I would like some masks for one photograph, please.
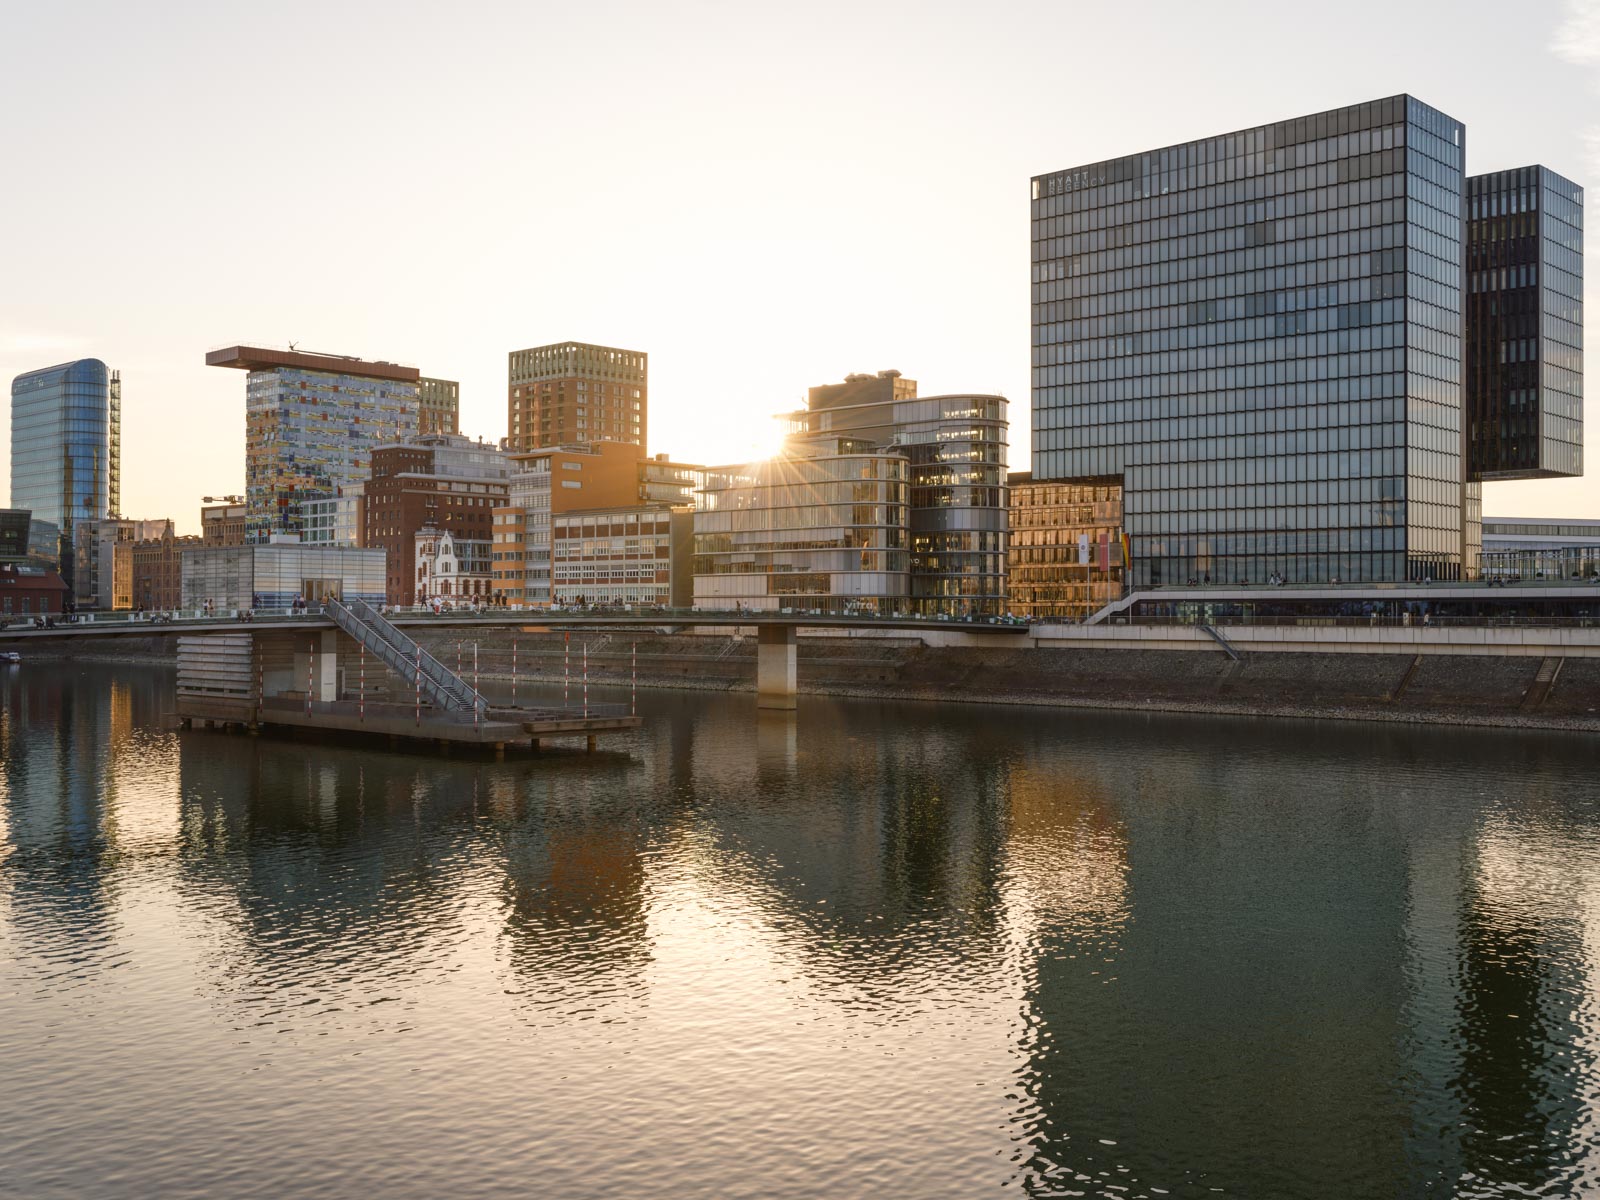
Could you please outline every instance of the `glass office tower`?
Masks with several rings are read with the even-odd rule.
[[[115,514],[112,491],[119,474],[120,433],[113,418],[112,391],[115,386],[120,401],[120,379],[99,359],[85,359],[19,375],[13,381],[11,395],[11,503],[14,508],[31,509],[34,519],[57,527],[63,548],[58,550],[69,584],[75,523],[79,521],[96,521]]]
[[[1463,425],[1463,125],[1408,96],[1395,97],[1037,177],[1032,181],[1034,479],[1122,486],[1134,587],[1212,577],[1217,583],[1260,582],[1275,574],[1295,581],[1449,579],[1474,571]]]
[[[1467,181],[1467,397],[1470,467],[1475,477],[1492,480],[1582,475],[1582,188],[1540,165],[1469,177]]]

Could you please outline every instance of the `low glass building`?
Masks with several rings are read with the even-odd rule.
[[[182,551],[182,607],[186,610],[203,610],[208,602],[217,613],[247,609],[288,609],[297,597],[313,605],[326,598],[360,599],[377,606],[385,602],[386,558],[384,550],[312,546],[289,540],[278,540],[271,543],[240,546],[198,546]]]
[[[880,450],[871,443],[840,437],[791,440],[784,452],[771,459],[736,467],[708,468],[694,517],[693,604],[709,609],[812,610],[827,613],[906,613],[911,607],[907,459],[902,453]]]

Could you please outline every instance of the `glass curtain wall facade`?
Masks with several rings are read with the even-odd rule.
[[[997,615],[1005,610],[1008,513],[1007,489],[1008,401],[997,395],[915,396],[915,383],[887,372],[875,377],[859,376],[865,385],[908,386],[912,394],[860,403],[834,393],[851,384],[812,389],[809,408],[790,415],[791,437],[843,436],[904,454],[908,462],[910,611],[922,615]]]
[[[324,595],[381,605],[385,602],[386,558],[384,550],[306,546],[292,543],[227,547],[203,546],[182,551],[182,608],[201,611],[209,599],[217,612],[250,608],[287,609],[298,596],[316,604]]]
[[[1582,475],[1582,188],[1540,165],[1470,177],[1467,181],[1467,390],[1470,465],[1475,476],[1489,481]]]
[[[1395,97],[1038,177],[1033,180],[1034,478],[1122,486],[1134,587],[1211,576],[1219,582],[1261,582],[1271,575],[1305,581],[1455,578],[1471,571],[1462,415],[1463,126],[1411,97]]]
[[[1008,612],[1037,619],[1082,620],[1123,595],[1122,490],[1112,485],[1035,482],[1030,473],[1017,473],[1010,477],[1010,536],[1008,556]]]
[[[246,493],[250,540],[264,542],[272,532],[299,533],[300,500],[335,496],[341,487],[365,482],[369,475],[373,448],[416,437],[419,411],[419,384],[412,382],[283,366],[250,372],[247,379],[246,454]]]
[[[12,507],[30,509],[35,519],[57,527],[60,543],[51,549],[52,557],[58,555],[70,585],[76,523],[101,520],[112,514],[112,493],[120,470],[115,458],[120,446],[120,434],[113,436],[111,389],[113,374],[99,359],[85,359],[19,375],[12,382],[10,462]]]
[[[910,604],[908,462],[901,454],[876,451],[870,444],[843,439],[822,439],[792,447],[777,457],[738,468],[710,468],[694,514],[694,604],[709,609],[808,610],[830,613],[906,613]]]

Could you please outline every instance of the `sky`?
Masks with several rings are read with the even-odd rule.
[[[200,497],[243,490],[244,373],[203,366],[207,349],[249,341],[404,362],[461,383],[462,432],[497,439],[506,433],[507,352],[571,338],[649,352],[651,451],[708,464],[744,460],[776,447],[775,413],[799,406],[809,386],[892,367],[919,381],[922,392],[1000,391],[1011,399],[1011,466],[1029,466],[1029,181],[1033,175],[1406,91],[1466,123],[1471,174],[1540,162],[1586,185],[1600,180],[1600,0],[1351,1],[1319,8],[1278,3],[876,2],[421,3],[0,3],[0,405],[14,374],[78,357],[99,357],[123,372],[123,512],[197,532]],[[1486,514],[1600,517],[1600,451],[1586,480],[1489,485]],[[9,418],[0,422],[0,494],[9,494]]]

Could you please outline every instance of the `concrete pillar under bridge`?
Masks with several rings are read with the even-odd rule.
[[[312,700],[332,702],[339,698],[339,634],[336,630],[301,635],[295,639],[296,649],[292,669],[284,690],[304,690],[309,682]]]
[[[759,625],[757,664],[757,708],[794,710],[797,705],[797,656],[796,627],[792,625]]]

